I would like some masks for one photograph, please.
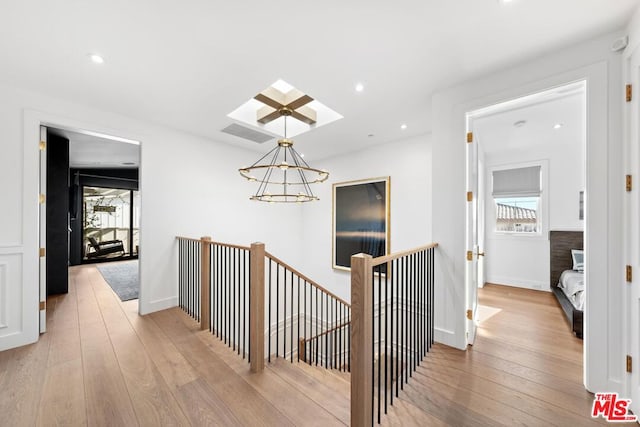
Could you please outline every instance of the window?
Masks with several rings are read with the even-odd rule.
[[[492,174],[492,182],[493,186],[492,193],[495,203],[495,232],[522,233],[541,233],[540,211],[541,187],[541,166],[530,166],[530,167],[496,170]]]

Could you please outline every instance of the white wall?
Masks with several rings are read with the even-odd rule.
[[[569,133],[557,133],[556,140],[546,140],[544,144],[524,150],[509,150],[486,153],[486,182],[491,183],[491,173],[493,168],[541,161],[547,166],[543,169],[547,175],[543,188],[542,203],[542,232],[540,236],[495,233],[495,214],[494,203],[490,188],[485,193],[485,220],[486,226],[485,259],[487,282],[534,289],[550,290],[550,268],[548,230],[582,230],[584,221],[579,220],[579,192],[584,189],[584,171],[582,151],[583,134],[579,131]]]
[[[316,189],[321,201],[304,207],[302,240],[304,256],[301,265],[301,271],[320,284],[347,301],[351,301],[349,272],[332,270],[332,183],[387,176],[391,178],[390,200],[391,238],[391,251],[395,252],[423,245],[431,242],[430,226],[431,222],[431,141],[430,134],[408,139],[374,146],[369,149],[323,160],[321,167],[326,168],[330,173],[329,181]]]
[[[129,118],[70,103],[41,94],[0,85],[0,127],[3,131],[0,160],[0,193],[3,199],[0,214],[0,350],[37,340],[38,296],[38,239],[38,127],[41,122],[59,127],[85,129],[141,141],[140,189],[141,193],[141,301],[140,312],[145,313],[176,305],[176,235],[194,236],[211,235],[217,240],[245,244],[261,240],[271,252],[296,266],[299,261],[299,241],[294,237],[284,239],[282,235],[298,236],[301,229],[301,207],[296,205],[268,205],[251,202],[247,198],[255,188],[239,176],[237,168],[256,159],[259,153],[239,149]],[[2,327],[3,317],[8,325]],[[23,305],[31,309],[22,310]]]
[[[570,82],[586,79],[588,108],[586,154],[586,186],[589,192],[585,203],[586,215],[585,257],[589,269],[586,273],[587,294],[584,349],[585,353],[585,385],[592,391],[610,390],[619,392],[625,377],[623,370],[622,309],[621,289],[623,284],[621,262],[623,175],[621,149],[621,111],[623,87],[620,55],[611,52],[610,45],[621,33],[608,35],[565,49],[511,69],[498,72],[435,94],[433,101],[434,121],[433,138],[433,181],[447,185],[434,185],[433,200],[433,239],[440,243],[436,262],[436,299],[440,302],[436,311],[436,340],[461,348],[466,348],[465,296],[467,292],[464,281],[465,261],[465,160],[465,113],[483,107]]]

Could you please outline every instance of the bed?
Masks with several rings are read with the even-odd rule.
[[[557,231],[550,231],[550,281],[551,289],[563,310],[573,333],[579,338],[583,339],[583,317],[584,313],[582,309],[584,300],[584,272],[574,271],[574,258],[579,254],[576,250],[583,250],[583,231]],[[572,258],[572,249],[575,253]]]

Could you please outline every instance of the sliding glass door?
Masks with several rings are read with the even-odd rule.
[[[113,259],[136,256],[138,252],[139,240],[139,192],[124,189],[83,186],[82,190],[83,198],[83,260],[96,260]]]

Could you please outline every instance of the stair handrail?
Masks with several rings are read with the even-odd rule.
[[[306,281],[311,285],[317,288],[321,291],[325,293],[347,306],[350,307],[351,305],[343,299],[339,297],[316,282],[289,265],[285,262],[271,254],[265,251],[265,256],[275,262],[279,264],[290,271],[291,271],[302,279]]]

